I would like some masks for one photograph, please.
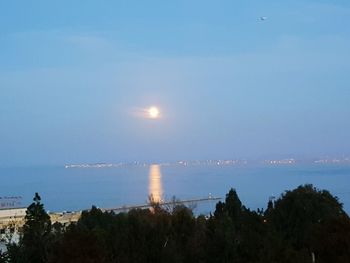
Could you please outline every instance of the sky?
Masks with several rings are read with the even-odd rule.
[[[210,1],[204,0],[94,1],[90,0],[78,1],[14,1],[0,1],[0,165],[30,165],[132,161],[162,162],[180,160],[253,158],[342,156],[350,154],[350,2],[343,0],[284,0]],[[153,105],[159,107],[162,117],[156,120],[141,118],[134,112]],[[261,22],[261,16],[268,18]]]

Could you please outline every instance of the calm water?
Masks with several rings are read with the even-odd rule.
[[[346,211],[350,213],[350,166],[330,165],[311,165],[307,166],[293,166],[257,167],[243,166],[239,167],[229,166],[198,166],[190,167],[166,166],[108,168],[98,169],[94,168],[76,169],[67,169],[59,167],[0,168],[0,196],[23,196],[22,206],[26,206],[30,203],[35,192],[39,192],[48,211],[69,211],[89,208],[93,204],[99,207],[115,207],[132,204],[144,204],[148,199],[148,195],[152,192],[154,199],[169,198],[175,196],[180,199],[204,197],[210,193],[214,196],[223,197],[231,187],[236,189],[243,203],[248,207],[253,209],[260,208],[265,208],[269,196],[279,196],[284,190],[292,189],[301,184],[311,183],[320,188],[330,190],[332,194],[338,196],[344,205]],[[206,213],[214,208],[214,204],[202,204],[197,207],[197,213]]]

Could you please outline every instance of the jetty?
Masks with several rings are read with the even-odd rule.
[[[101,209],[102,211],[119,213],[122,212],[127,212],[133,209],[149,209],[153,207],[155,205],[166,208],[170,206],[183,205],[188,205],[211,201],[218,201],[222,199],[221,197],[213,197],[210,195],[207,197],[190,199],[180,200],[161,201],[159,202],[150,202],[145,204],[137,205],[122,206],[118,207],[112,208]]]

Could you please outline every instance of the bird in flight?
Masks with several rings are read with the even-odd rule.
[[[263,21],[267,20],[267,17],[266,16],[262,16],[258,19],[261,21]]]

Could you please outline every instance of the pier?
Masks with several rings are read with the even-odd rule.
[[[25,217],[27,208],[18,208],[0,209],[0,251],[6,251],[5,243],[9,241],[14,242],[18,242],[20,229],[22,228],[25,223]],[[179,200],[173,199],[172,200],[156,202],[151,200],[147,203],[138,205],[129,205],[111,208],[100,208],[103,212],[124,213],[134,209],[151,209],[155,206],[159,206],[170,212],[171,212],[173,208],[179,205],[186,205],[190,207],[198,203],[207,202],[218,201],[223,198],[217,197],[212,197],[210,194],[208,197],[187,199],[183,200]],[[53,224],[57,222],[67,226],[68,225],[76,222],[80,219],[82,212],[91,210],[87,209],[85,210],[69,212],[61,212],[49,213],[50,219]],[[8,240],[8,236],[11,236],[11,240]]]
[[[223,198],[217,197],[207,196],[209,197],[191,199],[179,200],[175,200],[160,202],[153,202],[155,203],[150,202],[145,204],[137,205],[123,206],[112,208],[100,209],[103,211],[119,213],[122,212],[127,212],[133,209],[149,209],[153,207],[155,205],[159,205],[160,207],[164,207],[180,205],[186,205],[195,204],[199,202],[218,201],[222,199]]]
[[[207,202],[218,201],[223,198],[217,197],[212,197],[210,194],[208,197],[187,199],[183,200],[171,200],[156,202],[149,201],[148,203],[136,205],[128,205],[111,208],[98,208],[105,212],[112,212],[116,213],[127,212],[133,209],[150,209],[156,205],[166,209],[168,208],[172,208],[178,205],[194,205],[198,203]],[[26,208],[11,208],[9,209],[0,209],[0,237],[5,234],[8,230],[15,231],[22,227],[25,222]],[[83,211],[89,211],[89,209],[80,211],[64,212],[59,212],[49,213],[50,218],[52,223],[57,222],[66,225],[78,221]]]

